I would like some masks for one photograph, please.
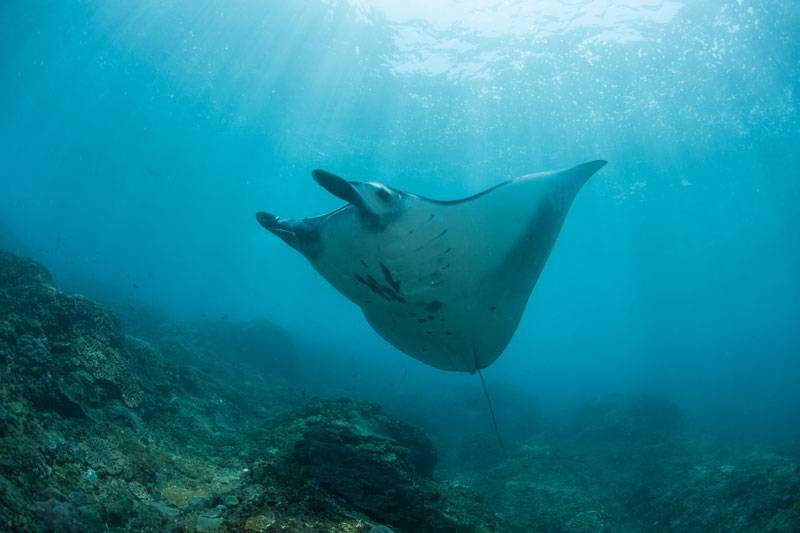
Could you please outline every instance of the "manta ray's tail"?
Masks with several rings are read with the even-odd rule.
[[[499,445],[502,451],[503,447],[504,448],[502,439],[500,434],[498,425],[496,419],[495,413],[493,407],[484,378],[483,378],[481,370],[477,369],[478,374],[481,382],[484,394],[488,404]]]

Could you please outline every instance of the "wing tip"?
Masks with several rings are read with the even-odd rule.
[[[578,166],[591,171],[591,173],[595,173],[603,167],[609,162],[603,159],[596,159],[598,160],[593,160]]]

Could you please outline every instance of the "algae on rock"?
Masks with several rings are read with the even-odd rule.
[[[476,524],[475,530],[488,530],[488,511],[470,499],[469,494],[432,481],[431,473],[436,460],[431,442],[418,430],[383,415],[376,406],[348,400],[307,402],[301,394],[260,376],[221,363],[214,356],[216,341],[235,331],[251,331],[252,343],[271,333],[261,324],[230,325],[204,333],[206,341],[197,342],[198,325],[162,324],[162,329],[143,328],[136,333],[169,332],[140,339],[125,335],[111,311],[81,296],[65,294],[54,287],[49,273],[38,263],[0,251],[0,450],[0,530],[82,531],[87,530],[294,530],[367,531],[385,521],[401,528],[430,529],[439,524]]]

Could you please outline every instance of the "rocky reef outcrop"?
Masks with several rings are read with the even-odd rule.
[[[16,381],[20,395],[28,399],[40,409],[53,411],[61,415],[77,417],[85,416],[106,400],[118,397],[129,409],[139,406],[143,399],[143,392],[137,379],[132,373],[123,351],[124,337],[116,319],[112,314],[93,302],[78,295],[68,295],[57,290],[48,272],[39,264],[4,253],[0,255],[0,327],[0,353],[10,375],[28,377]],[[83,393],[93,388],[91,395]]]
[[[118,530],[155,531],[432,531],[436,530],[487,531],[495,529],[493,515],[471,491],[432,479],[437,456],[430,441],[420,430],[384,415],[377,406],[348,399],[332,400],[306,399],[304,394],[277,384],[262,372],[247,372],[223,359],[214,362],[208,353],[221,348],[219,339],[245,331],[243,351],[261,345],[264,324],[225,325],[198,336],[179,326],[147,340],[126,335],[115,315],[85,297],[59,292],[47,271],[36,262],[0,252],[0,531],[85,531]],[[293,370],[281,367],[282,376]]]
[[[571,533],[661,531],[796,531],[800,520],[800,466],[788,457],[778,455],[765,446],[703,432],[689,426],[682,412],[674,403],[653,396],[636,394],[615,394],[586,402],[572,417],[566,418],[509,453],[506,458],[471,478],[469,485],[485,496],[487,503],[502,517],[504,531],[558,531]]]
[[[800,470],[796,443],[781,455],[762,445],[747,445],[692,428],[676,404],[647,395],[612,395],[588,402],[573,415],[547,419],[537,411],[513,427],[514,404],[531,405],[532,399],[518,391],[501,403],[509,438],[502,452],[489,432],[479,438],[454,421],[441,424],[436,442],[448,442],[449,464],[436,466],[442,453],[420,429],[387,415],[377,405],[351,399],[311,399],[294,382],[298,368],[285,334],[268,323],[224,321],[176,322],[142,309],[127,307],[121,317],[87,298],[58,291],[49,274],[39,263],[0,252],[0,531],[326,531],[384,533],[391,531],[523,532],[668,531],[797,531],[800,523]],[[431,408],[429,403],[404,397],[409,414]],[[455,412],[443,401],[439,418]],[[437,479],[445,471],[450,481]]]

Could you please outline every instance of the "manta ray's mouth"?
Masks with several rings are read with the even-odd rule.
[[[315,227],[304,220],[282,219],[272,214],[263,211],[256,214],[257,221],[266,229],[300,252],[309,257],[315,256],[319,251],[319,244],[318,233]]]
[[[291,221],[283,221],[278,217],[269,213],[263,212],[258,212],[256,215],[257,220],[265,229],[289,242],[289,239],[297,236],[296,232],[291,229]]]
[[[256,214],[257,222],[269,231],[273,232],[280,231],[286,231],[282,226],[280,218],[275,215],[261,211]]]
[[[278,217],[269,213],[263,212],[258,212],[256,216],[258,221],[264,228],[288,242],[289,239],[297,237],[297,233],[294,228],[294,224],[291,220],[283,221]],[[289,243],[293,245],[295,243]]]

